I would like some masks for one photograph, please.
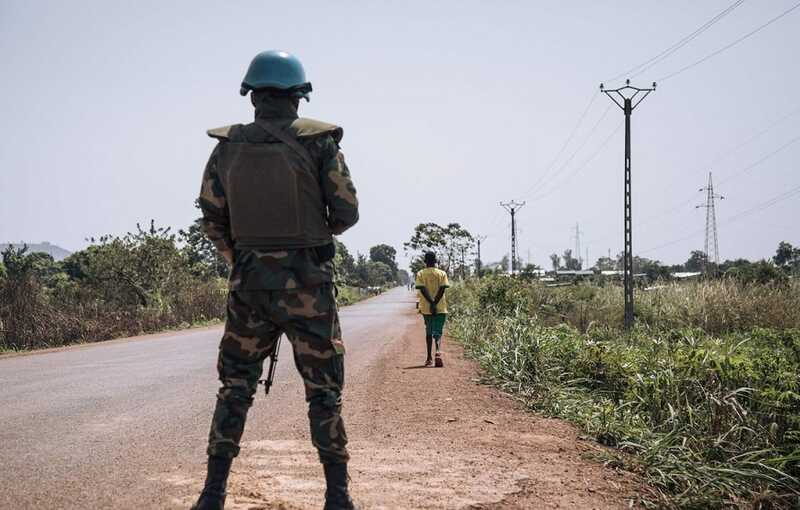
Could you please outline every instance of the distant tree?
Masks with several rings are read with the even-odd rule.
[[[797,255],[797,250],[789,243],[785,241],[781,241],[777,247],[776,254],[773,258],[774,263],[778,266],[782,267],[792,262]]]
[[[688,260],[684,265],[684,269],[689,272],[699,272],[703,270],[705,263],[707,259],[705,252],[698,250],[692,251]]]
[[[42,284],[49,287],[54,287],[57,283],[66,279],[68,277],[62,272],[61,264],[55,261],[51,255],[43,252],[29,252],[27,245],[16,248],[10,244],[2,253],[2,263],[4,271],[8,278],[33,278]]]
[[[408,271],[407,271],[403,269],[399,269],[397,273],[397,275],[398,283],[402,285],[407,285],[410,283],[411,279],[410,275],[409,275]]]
[[[394,282],[396,275],[388,265],[382,262],[373,261],[369,261],[366,263],[367,285],[371,287],[380,287]]]
[[[521,277],[531,279],[537,276],[537,272],[542,268],[535,264],[528,263],[521,269],[519,273]]]
[[[508,255],[504,255],[501,259],[499,263],[499,267],[505,272],[508,272],[510,268],[510,259]]]
[[[356,264],[355,260],[345,245],[337,239],[335,239],[335,254],[333,262],[336,273],[336,281],[337,285],[357,285],[358,277],[356,269]]]
[[[633,269],[634,273],[645,273],[650,280],[656,280],[660,279],[663,280],[671,278],[670,267],[662,265],[658,260],[653,260],[643,257],[635,256],[633,259]]]
[[[550,255],[551,264],[554,271],[558,271],[560,267],[561,263],[561,260],[560,256],[555,253],[554,253]]]
[[[727,270],[725,274],[726,277],[731,277],[742,283],[748,284],[753,283],[766,284],[770,283],[781,284],[785,284],[787,280],[786,274],[773,264],[765,260],[761,260],[747,265],[733,267]]]
[[[581,263],[579,259],[572,257],[572,249],[566,249],[563,253],[562,257],[564,262],[564,269],[569,270],[581,270]]]
[[[374,262],[381,262],[387,265],[391,270],[394,276],[393,279],[396,279],[396,275],[398,270],[398,266],[396,260],[396,250],[394,247],[384,244],[380,244],[370,248],[370,260]]]
[[[143,229],[137,223],[137,232],[129,233],[122,237],[110,236],[103,236],[92,246],[86,249],[83,255],[77,255],[74,261],[80,267],[72,268],[73,273],[81,276],[81,280],[96,291],[105,301],[123,304],[137,304],[144,307],[162,306],[164,294],[187,280],[189,273],[189,266],[185,253],[178,248],[175,235],[171,233],[169,228],[157,228],[152,220],[149,229]]]
[[[421,223],[416,226],[411,239],[404,244],[405,250],[414,252],[418,256],[427,251],[432,251],[437,255],[438,265],[448,273],[459,272],[461,268],[461,256],[463,252],[470,249],[474,242],[472,235],[458,223],[453,223],[443,226],[433,223]]]
[[[0,279],[4,279],[6,277],[7,273],[7,271],[4,264],[1,261],[0,263]]]
[[[617,270],[617,263],[616,259],[614,259],[607,257],[600,257],[597,261],[595,266],[598,270],[603,271],[610,271]]]
[[[202,228],[200,219],[196,219],[194,223],[184,230],[179,230],[179,237],[184,245],[183,250],[191,267],[192,272],[199,275],[222,277],[228,277],[229,269],[226,261],[219,253],[214,245],[208,238]]]

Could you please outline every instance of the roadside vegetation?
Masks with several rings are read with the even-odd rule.
[[[785,509],[800,507],[800,282],[780,272],[765,281],[734,276],[697,282],[666,283],[636,294],[637,326],[629,334],[622,331],[623,290],[617,285],[598,286],[587,282],[567,287],[548,287],[539,281],[493,275],[464,281],[450,292],[451,319],[449,331],[482,366],[487,380],[512,393],[540,413],[573,421],[598,442],[609,446],[606,462],[641,473],[652,488],[641,503],[651,508],[728,508]]]
[[[0,266],[0,352],[53,347],[215,323],[224,319],[228,268],[196,223],[176,234],[151,222],[150,226],[122,236],[105,236],[90,240],[90,246],[59,261],[44,253],[28,251],[26,247],[9,246],[2,254]],[[407,281],[408,274],[397,269],[394,249],[387,245],[373,246],[369,258],[362,255],[353,258],[342,243],[337,241],[336,261],[338,269],[336,278],[340,305],[350,304],[380,292],[387,287]]]

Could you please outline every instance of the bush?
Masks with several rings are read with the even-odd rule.
[[[158,229],[151,223],[151,228],[121,237],[104,237],[88,248],[72,255],[62,263],[55,263],[50,256],[10,248],[3,253],[3,264],[8,273],[0,282],[0,350],[14,350],[56,346],[77,342],[94,341],[167,329],[224,318],[225,282],[207,272],[192,271],[193,266],[167,229]]]

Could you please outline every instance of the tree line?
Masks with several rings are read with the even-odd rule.
[[[46,253],[29,251],[26,246],[10,246],[3,251],[0,266],[0,350],[54,346],[83,341],[92,341],[188,326],[224,318],[228,266],[202,231],[198,221],[176,233],[151,221],[149,226],[136,225],[136,230],[121,236],[108,235],[89,239],[89,246],[58,261]],[[344,244],[336,240],[336,281],[343,302],[349,303],[387,287],[406,282],[409,274],[398,268],[395,249],[385,244],[373,245],[368,256],[357,254],[353,257]]]

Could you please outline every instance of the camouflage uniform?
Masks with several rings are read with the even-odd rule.
[[[249,124],[211,130],[208,134],[221,140],[206,165],[199,201],[203,214],[202,224],[207,235],[221,252],[234,251],[234,262],[229,281],[226,328],[219,349],[218,368],[221,385],[209,437],[208,455],[234,458],[238,453],[247,412],[252,403],[265,359],[271,354],[281,334],[285,333],[291,342],[296,366],[304,381],[312,441],[323,464],[347,463],[346,434],[340,414],[344,375],[343,356],[344,352],[333,285],[334,266],[316,247],[280,251],[237,247],[231,236],[230,221],[223,182],[217,171],[217,156],[222,144],[239,141],[254,143],[281,143],[255,124]],[[358,221],[358,204],[355,190],[338,144],[341,134],[340,130],[323,132],[297,138],[317,163],[318,179],[327,206],[328,224],[332,234],[339,234]],[[286,103],[256,105],[256,116],[287,125],[297,118],[296,108]]]

